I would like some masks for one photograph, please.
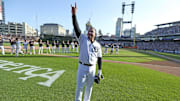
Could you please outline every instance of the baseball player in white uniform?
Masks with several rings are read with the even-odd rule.
[[[96,64],[98,61],[98,68],[99,66],[98,72],[98,76],[101,76],[102,74],[101,64],[102,62],[102,53],[100,44],[96,41],[95,42],[95,37],[96,35],[95,30],[93,27],[89,28],[88,32],[88,36],[86,36],[83,34],[81,34],[81,30],[79,28],[76,18],[76,12],[77,10],[76,5],[75,3],[75,7],[71,6],[72,8],[72,14],[73,24],[76,34],[77,37],[80,43],[79,50],[79,62],[77,76],[77,85],[76,92],[75,101],[80,101],[82,100],[83,90],[84,86],[86,85],[84,96],[84,101],[90,101],[91,94],[92,92],[92,88],[96,72]]]
[[[13,55],[13,50],[15,54],[16,47],[16,43],[14,38],[10,38],[12,39],[9,39],[11,46],[11,55]]]
[[[62,44],[62,53],[66,52],[65,51],[65,44],[63,39]]]
[[[30,46],[30,55],[32,55],[32,52],[35,56],[35,51],[34,40],[32,40],[29,42]]]
[[[74,51],[74,42],[72,40],[71,45],[71,53],[75,52]]]
[[[104,48],[105,46],[104,53],[105,54],[109,53],[108,52],[108,45],[106,43],[105,45]]]
[[[111,45],[111,52],[109,53],[113,54],[114,46],[113,42]]]
[[[76,41],[74,44],[75,48],[75,52],[78,53],[78,43]]]
[[[55,43],[56,45],[55,41],[56,40],[52,41],[52,53],[55,54]]]
[[[119,44],[117,42],[116,47],[116,54],[119,54]]]
[[[41,39],[40,38],[39,45],[39,50],[38,54],[43,54],[43,43]]]
[[[46,45],[47,55],[49,50],[50,55],[51,53],[51,52],[49,44],[49,40],[47,40]]]
[[[21,43],[17,37],[16,39],[16,56],[19,56],[19,53],[23,54],[24,57],[24,55],[23,51],[21,51]]]
[[[69,40],[67,40],[66,47],[66,53],[69,53]]]
[[[27,40],[24,40],[23,45],[23,53],[27,54],[28,52],[28,44]]]
[[[3,39],[0,35],[0,48],[2,52],[2,55],[6,55],[5,54],[3,43]]]
[[[60,45],[59,41],[57,39],[56,46],[56,53],[59,53],[60,51],[59,45]]]

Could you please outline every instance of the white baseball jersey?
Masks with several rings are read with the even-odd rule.
[[[20,41],[16,41],[16,48],[21,48],[21,42]]]
[[[72,41],[71,46],[72,50],[74,47],[74,43]]]
[[[91,64],[95,65],[97,63],[97,59],[98,57],[102,57],[101,45],[96,41],[95,40],[92,44],[91,42],[88,38],[88,37],[82,34],[81,34],[79,38],[80,45],[79,48],[80,52],[79,50],[79,61],[80,61],[86,64]]]
[[[27,48],[28,46],[28,42],[23,42],[23,46],[24,44],[23,48]]]

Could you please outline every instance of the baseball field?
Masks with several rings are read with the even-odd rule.
[[[103,55],[103,62],[102,67],[104,78],[98,85],[94,83],[93,88],[91,99],[93,101],[180,101],[180,64],[172,62],[160,57],[127,49],[120,49],[119,54],[111,54]],[[8,52],[5,56],[0,55],[0,101],[73,101],[75,96],[76,81],[76,77],[78,64],[78,53],[62,53],[50,55],[27,55],[23,56],[15,57],[15,55],[11,56]],[[165,54],[167,56],[172,56],[179,60],[179,55]]]

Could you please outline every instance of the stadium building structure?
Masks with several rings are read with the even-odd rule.
[[[145,34],[142,38],[141,36],[142,41],[143,39],[146,40],[176,40],[180,39],[180,21],[174,21],[176,22],[172,22],[160,24],[154,25],[158,27],[157,28],[153,30],[146,33]]]
[[[173,53],[180,54],[180,21],[174,21],[176,22],[172,22],[160,24],[154,25],[158,27],[157,28],[152,30],[152,31],[147,32],[147,33],[139,38],[141,40],[136,42],[137,44],[138,49],[149,50],[151,50],[161,52]]]

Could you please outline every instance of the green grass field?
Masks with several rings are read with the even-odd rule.
[[[165,59],[152,55],[143,53],[136,52],[132,50],[126,49],[119,49],[119,53],[117,55],[115,52],[112,54],[110,54],[110,48],[108,51],[108,54],[104,54],[106,55],[103,54],[103,55],[103,59],[108,60],[120,61],[129,62],[143,62],[158,61],[165,61]],[[56,55],[61,55],[74,56],[78,57],[78,53],[61,53],[56,53]],[[44,45],[44,51],[42,51],[46,54],[47,53],[46,48]],[[36,55],[38,52],[38,46],[36,49]],[[104,48],[102,48],[102,54],[103,52],[104,53]],[[60,52],[62,51],[62,49],[60,46]],[[9,52],[5,52],[8,54],[9,54]],[[1,53],[1,49],[0,51]],[[71,52],[71,49],[70,50]],[[52,53],[52,50],[51,51]]]
[[[114,101],[119,100],[123,101],[127,100],[134,101],[147,100],[158,101],[156,100],[178,101],[180,98],[180,78],[167,74],[148,69],[141,67],[130,65],[111,63],[103,63],[103,72],[105,79],[99,85],[95,84],[94,85],[92,96],[92,101]],[[13,61],[17,63],[22,63],[30,65],[40,66],[43,68],[51,68],[54,70],[59,70],[63,69],[67,71],[60,77],[55,81],[51,87],[46,87],[36,84],[36,82],[46,80],[42,78],[35,78],[29,79],[25,81],[18,79],[18,77],[22,77],[26,75],[21,74],[17,74],[10,71],[6,71],[0,70],[0,76],[1,80],[0,85],[0,94],[1,92],[0,100],[5,101],[63,101],[73,101],[74,99],[76,83],[77,59],[58,57],[34,56],[33,56],[27,57],[0,57],[1,60]]]
[[[180,101],[180,78],[169,74],[164,73],[138,66],[130,65],[127,64],[109,63],[104,62],[102,68],[103,66],[103,72],[105,79],[101,81],[100,85],[94,84],[91,99],[93,101]],[[40,66],[42,68],[50,68],[54,71],[59,70],[66,70],[50,87],[39,85],[36,83],[48,80],[41,77],[36,77],[25,80],[17,79],[20,77],[24,77],[27,76],[23,73],[18,74],[13,72],[14,70],[10,71],[6,71],[0,68],[0,101],[72,101],[74,100],[76,84],[76,76],[78,64],[78,59],[69,58],[65,57],[56,57],[50,56],[30,55],[22,57],[22,56],[18,57],[12,56],[8,54],[5,56],[0,55],[0,60],[12,61],[16,63],[23,63],[26,65]],[[139,53],[129,50],[121,49],[118,55],[113,54],[111,55],[104,55],[102,59],[111,60],[132,62],[143,62],[155,60],[164,61],[164,59],[143,53]],[[64,55],[74,56],[75,54],[60,53]],[[33,72],[34,73],[45,73],[45,70]]]
[[[101,81],[100,85],[94,84],[91,99],[93,101],[176,101],[180,100],[180,78],[172,75],[160,72],[142,67],[132,65],[113,63],[107,63],[103,62],[103,72],[105,79]],[[19,74],[12,72],[16,70],[9,71],[5,71],[2,69],[0,69],[0,101],[72,101],[74,100],[76,84],[76,76],[78,64],[78,60],[70,58],[62,57],[44,56],[36,55],[21,57],[15,57],[10,55],[4,56],[0,55],[0,60],[12,61],[16,63],[23,63],[29,65],[39,66],[42,68],[50,68],[54,70],[54,71],[59,70],[65,70],[65,72],[49,87],[38,85],[37,82],[46,81],[46,78],[36,77],[25,80],[21,80],[17,78],[22,77],[27,76],[23,73]],[[142,53],[137,53],[133,51],[129,50],[120,50],[119,54],[116,57],[115,54],[111,55],[104,55],[102,59],[106,59],[120,61],[141,62],[153,60],[159,60],[163,61],[163,59],[146,54]],[[43,73],[47,71],[37,71],[36,73]],[[72,54],[64,54],[62,55],[74,55]]]
[[[165,56],[171,57],[177,59],[179,59],[180,61],[180,55],[178,54],[166,53],[158,52],[154,52]]]
[[[143,62],[158,61],[165,61],[165,59],[152,55],[143,53],[136,52],[132,50],[128,49],[120,49],[118,54],[112,53],[114,54],[111,54],[103,55],[103,59],[110,60],[118,61],[131,62]],[[111,51],[107,52],[110,53],[110,52]]]

